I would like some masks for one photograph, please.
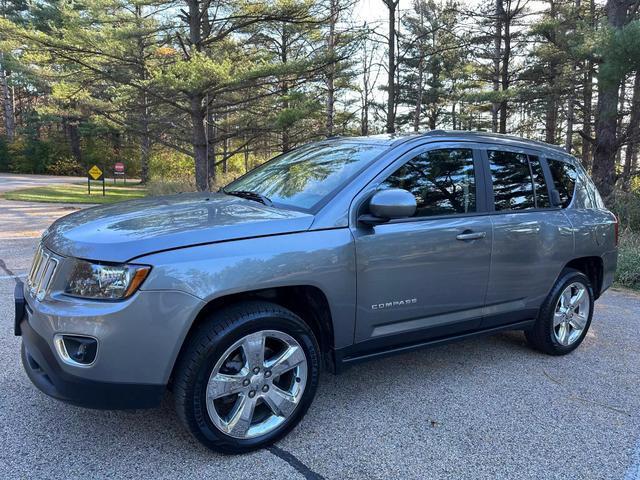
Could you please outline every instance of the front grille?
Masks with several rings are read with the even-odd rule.
[[[42,300],[46,294],[53,278],[58,264],[58,262],[40,243],[36,251],[31,269],[27,278],[27,284],[30,295],[38,300]]]

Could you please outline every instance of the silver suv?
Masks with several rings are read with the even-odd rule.
[[[550,355],[568,354],[583,341],[592,320],[594,301],[612,284],[617,258],[617,223],[578,161],[558,148],[518,138],[486,134],[436,131],[424,135],[333,139],[306,145],[269,161],[215,193],[180,194],[87,209],[59,219],[44,233],[27,280],[16,289],[16,335],[22,335],[22,361],[30,380],[46,394],[76,405],[99,408],[140,408],[157,406],[166,390],[172,390],[179,418],[197,439],[214,450],[236,453],[262,447],[282,437],[298,423],[313,400],[322,364],[333,373],[359,361],[507,329],[523,330],[531,346]]]

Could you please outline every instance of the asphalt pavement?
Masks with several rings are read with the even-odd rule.
[[[24,374],[19,359],[20,339],[13,336],[13,290],[16,278],[26,275],[39,233],[53,220],[73,207],[0,201],[0,478],[216,478],[437,479],[605,479],[640,480],[640,296],[629,291],[610,290],[597,303],[592,327],[582,346],[567,357],[549,357],[527,349],[522,333],[510,332],[360,364],[337,376],[323,374],[316,399],[300,426],[273,448],[242,456],[222,456],[204,449],[182,429],[168,393],[161,408],[147,411],[94,411],[66,405],[49,398],[35,389]]]
[[[42,175],[16,174],[4,173],[0,173],[0,193],[12,190],[26,188],[51,185],[56,184],[73,184],[81,182],[86,182],[86,177],[74,177],[64,176]]]

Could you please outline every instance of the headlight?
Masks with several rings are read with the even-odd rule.
[[[86,298],[101,299],[123,299],[128,297],[136,291],[148,274],[150,267],[141,265],[105,265],[92,263],[81,260],[76,260],[65,288],[65,293],[69,295]]]

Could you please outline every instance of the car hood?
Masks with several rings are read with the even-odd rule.
[[[214,242],[308,230],[315,217],[305,213],[266,206],[254,201],[217,193],[204,193],[183,194],[161,197],[154,197],[95,207],[76,212],[55,221],[43,235],[43,241],[46,247],[61,255],[93,260],[112,262],[125,262],[136,257],[158,251]]]

